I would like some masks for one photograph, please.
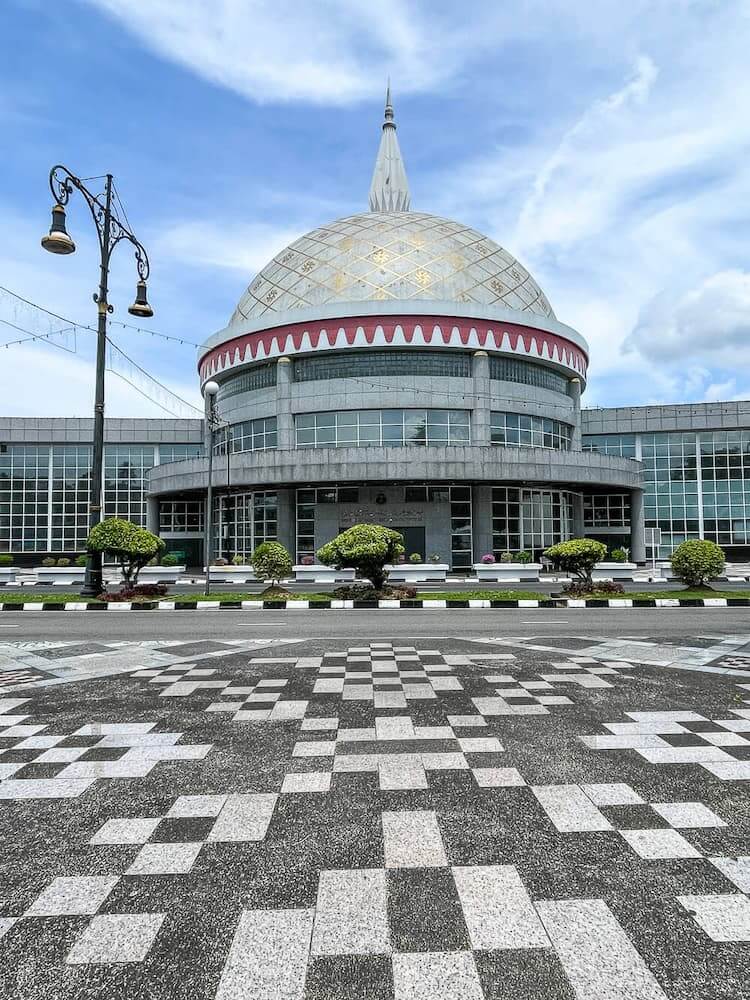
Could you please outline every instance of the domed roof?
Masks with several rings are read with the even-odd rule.
[[[471,227],[430,214],[406,211],[386,212],[372,211],[343,218],[306,234],[278,253],[258,274],[240,300],[232,318],[232,323],[288,311],[341,303],[367,302],[374,300],[427,300],[485,306],[496,305],[555,319],[548,300],[526,269],[506,250]]]

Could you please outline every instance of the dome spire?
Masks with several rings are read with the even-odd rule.
[[[408,211],[410,207],[410,195],[407,177],[396,133],[393,108],[391,103],[390,80],[388,80],[384,118],[380,144],[373,174],[369,195],[370,212],[395,212]]]

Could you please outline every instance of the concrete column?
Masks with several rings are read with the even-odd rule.
[[[584,517],[584,500],[582,494],[577,493],[573,495],[573,520],[572,529],[574,538],[582,538],[585,536]]]
[[[488,485],[474,485],[472,495],[472,522],[474,555],[475,561],[480,561],[483,555],[493,551],[492,534],[492,487]]]
[[[574,404],[573,420],[574,418],[571,446],[571,451],[582,451],[581,420],[581,381],[577,378],[572,378],[568,384],[568,393]]]
[[[288,358],[283,356],[277,363],[277,435],[278,449],[287,450],[294,448],[294,425],[291,405],[292,361]]]
[[[471,433],[473,445],[489,445],[491,441],[490,418],[490,392],[489,359],[486,351],[478,351],[473,354],[472,363],[473,389],[474,395],[471,419]]]
[[[645,533],[644,498],[643,489],[638,488],[631,491],[630,541],[630,560],[639,564],[644,564],[646,560]]]
[[[146,496],[146,529],[155,534],[159,534],[159,514],[160,510],[158,497],[152,496]]]
[[[277,533],[278,541],[292,554],[292,559],[296,561],[296,526],[295,493],[294,489],[279,489],[277,493],[278,499],[278,526]]]

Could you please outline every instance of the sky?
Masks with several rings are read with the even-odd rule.
[[[131,225],[150,255],[152,321],[134,321],[126,312],[135,292],[135,266],[127,243],[117,247],[111,264],[112,340],[127,356],[189,405],[177,403],[120,358],[107,378],[107,415],[142,416],[189,415],[199,403],[195,346],[224,325],[256,271],[292,239],[332,219],[364,210],[380,132],[385,84],[389,76],[414,208],[460,220],[484,232],[517,256],[540,283],[560,320],[578,329],[590,344],[591,362],[584,406],[633,405],[750,398],[750,0],[461,0],[273,0],[78,0],[52,5],[43,0],[2,0],[0,45],[0,286],[75,323],[95,326],[98,261],[94,227],[83,199],[72,195],[67,222],[78,252],[66,257],[45,254],[38,242],[49,226],[49,169],[61,162],[82,178],[112,173]],[[32,416],[90,416],[93,397],[93,335],[85,330],[1,348],[11,341],[59,330],[64,324],[0,290],[0,414]],[[146,329],[184,340],[182,344],[150,335]]]

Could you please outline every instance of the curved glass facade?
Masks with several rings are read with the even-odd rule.
[[[567,395],[568,380],[558,373],[534,363],[498,356],[491,355],[489,361],[490,379],[513,382],[534,386]]]
[[[230,453],[235,453],[275,449],[277,445],[277,417],[269,417],[239,422],[221,429],[214,434],[214,454],[227,454],[227,443]]]
[[[344,354],[324,354],[296,359],[293,364],[293,379],[297,382],[326,379],[377,376],[384,376],[471,377],[471,355],[466,352],[407,350],[390,349],[382,350],[349,351]]]
[[[515,447],[532,447],[563,450],[569,450],[573,428],[569,424],[549,418],[524,414],[491,412],[491,444]]]
[[[295,420],[296,447],[340,447],[469,444],[470,440],[470,412],[461,410],[388,409],[384,410],[352,410],[305,414],[298,414]]]
[[[220,402],[230,397],[241,393],[250,392],[258,389],[277,385],[277,362],[269,362],[255,366],[250,370],[229,378],[220,384],[216,399]]]

